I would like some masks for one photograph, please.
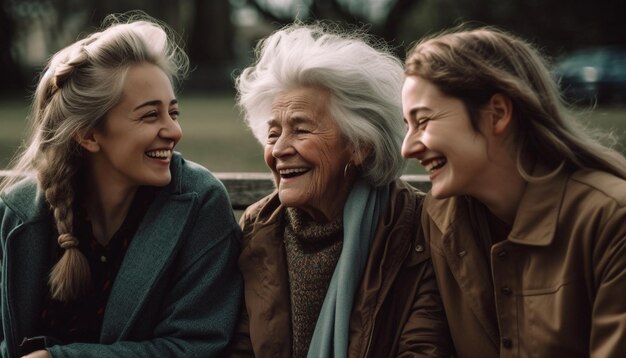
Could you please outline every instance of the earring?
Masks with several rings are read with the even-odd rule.
[[[352,164],[352,163],[353,162],[349,161],[344,168],[344,178],[347,178],[348,176],[348,171],[349,171]]]

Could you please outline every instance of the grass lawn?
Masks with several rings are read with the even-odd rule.
[[[216,172],[252,172],[267,171],[263,161],[262,148],[239,117],[234,101],[234,96],[230,94],[214,95],[193,94],[180,98],[181,115],[179,119],[183,132],[183,138],[176,147],[186,158],[197,162]],[[0,138],[0,169],[5,168],[24,137],[26,126],[25,119],[28,113],[28,99],[13,98],[0,100],[0,119],[1,123]]]
[[[197,162],[216,172],[263,172],[267,171],[263,161],[262,148],[242,121],[235,106],[233,94],[191,94],[182,96],[180,100],[181,113],[180,120],[183,131],[183,138],[176,148],[187,158]],[[25,120],[28,110],[28,98],[2,98],[0,102],[0,169],[4,169],[21,142],[25,131]],[[620,138],[620,150],[626,153],[626,106],[601,107],[583,112],[582,121],[590,127],[611,131]],[[423,174],[414,161],[409,163],[407,174]]]

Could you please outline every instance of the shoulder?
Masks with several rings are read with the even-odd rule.
[[[166,223],[179,222],[183,227],[180,236],[184,243],[184,248],[179,255],[191,257],[205,253],[209,249],[220,243],[237,245],[240,238],[240,231],[235,219],[230,201],[224,185],[206,168],[198,164],[183,158],[178,152],[174,154],[170,167],[172,178],[170,184],[161,190],[153,204],[152,216],[147,216],[145,220],[152,220],[157,226]]]
[[[579,170],[570,176],[565,196],[578,196],[583,195],[590,199],[594,199],[591,201],[600,201],[608,203],[612,203],[622,208],[626,207],[626,180],[606,172],[585,170]]]
[[[424,200],[426,193],[408,183],[408,182],[402,179],[397,179],[391,183],[391,193],[401,193],[402,195],[406,195],[410,197],[415,198],[420,201]]]
[[[425,193],[412,186],[407,182],[401,179],[397,179],[390,184],[389,207],[388,212],[396,214],[392,215],[399,218],[406,217],[410,217],[410,221],[414,218],[418,219],[421,213],[423,201],[426,195]]]
[[[169,186],[173,191],[182,194],[192,192],[198,193],[200,194],[208,191],[212,191],[216,190],[226,192],[224,185],[206,168],[192,161],[184,159],[178,152],[173,157],[171,166],[172,180]]]
[[[45,201],[37,183],[36,178],[32,177],[27,177],[8,188],[0,196],[0,208],[4,211],[8,209],[13,212],[23,220],[28,220],[43,215],[46,211]]]
[[[252,204],[246,209],[242,215],[240,222],[240,224],[245,238],[246,237],[252,234],[255,224],[258,223],[261,225],[269,225],[276,222],[281,215],[282,209],[277,192],[274,192]]]
[[[172,174],[172,180],[165,190],[166,195],[183,196],[196,196],[204,206],[209,206],[224,212],[232,212],[232,206],[226,189],[222,182],[218,179],[206,168],[194,162],[185,159],[177,152],[173,158],[170,169]]]
[[[195,221],[198,228],[209,229],[215,232],[231,232],[234,226],[238,228],[235,221],[231,203],[224,185],[207,169],[200,165],[185,159],[178,153],[176,153],[171,164],[172,179],[169,185],[159,194],[163,203],[193,198],[192,202],[196,204],[191,208],[190,217]],[[167,207],[174,207],[168,204]]]
[[[432,196],[430,191],[423,200],[422,223],[427,225],[434,224],[440,232],[445,232],[454,227],[456,222],[459,218],[459,215],[464,216],[468,215],[468,202],[473,199],[464,196],[460,197],[453,197],[442,199],[438,199]]]
[[[405,250],[404,242],[414,249],[410,250],[407,262],[416,263],[421,262],[429,258],[430,254],[428,249],[425,245],[425,239],[423,235],[420,219],[422,213],[423,201],[426,194],[403,180],[398,179],[390,184],[390,195],[389,206],[383,221],[379,222],[376,238],[385,237],[385,241],[392,240],[397,245]]]
[[[626,230],[626,180],[620,178],[608,173],[597,171],[580,170],[569,176],[564,192],[560,212],[561,222],[568,223],[574,222],[579,225],[598,231],[611,232],[615,229]],[[610,235],[618,235],[614,233]]]

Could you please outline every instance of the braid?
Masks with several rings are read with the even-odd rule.
[[[78,168],[71,148],[74,144],[71,140],[63,144],[57,143],[47,136],[56,134],[62,126],[61,121],[65,122],[66,118],[51,114],[50,111],[60,113],[52,109],[58,106],[58,101],[52,101],[52,97],[61,90],[78,68],[90,60],[85,46],[94,41],[98,37],[93,35],[88,38],[75,44],[59,62],[50,66],[49,70],[48,99],[45,103],[43,118],[43,126],[54,129],[44,133],[41,149],[43,153],[44,160],[39,163],[39,182],[52,211],[55,223],[59,235],[57,242],[64,252],[49,274],[49,284],[52,298],[64,302],[72,301],[86,293],[91,282],[91,275],[88,261],[78,247],[79,241],[73,234],[73,204],[75,196],[73,183]]]
[[[91,277],[89,265],[84,255],[78,248],[78,240],[73,234],[73,205],[74,197],[73,180],[77,170],[76,165],[66,158],[55,153],[55,148],[50,148],[46,156],[49,160],[45,162],[43,169],[39,171],[39,180],[47,201],[51,207],[59,236],[57,240],[59,245],[64,251],[62,256],[52,269],[49,276],[49,284],[52,297],[57,300],[65,302],[75,300],[86,292],[91,281]]]
[[[64,253],[51,271],[48,280],[52,297],[58,300],[68,302],[77,298],[86,292],[91,282],[89,263],[79,250],[73,227],[76,175],[84,168],[80,165],[90,159],[82,155],[85,151],[76,140],[76,135],[103,128],[107,114],[120,100],[127,70],[135,64],[148,63],[158,65],[171,80],[185,78],[189,65],[187,56],[179,45],[177,37],[170,34],[167,27],[142,14],[135,17],[130,14],[112,20],[101,32],[97,32],[57,52],[51,59],[37,86],[30,113],[31,119],[28,143],[16,156],[11,165],[13,170],[18,174],[0,182],[0,192],[7,190],[25,175],[37,172],[39,185],[51,210],[58,235],[58,244]]]
[[[68,53],[64,59],[60,63],[51,66],[49,70],[51,75],[50,86],[50,95],[54,94],[58,89],[62,88],[67,81],[78,67],[88,62],[89,57],[86,46],[98,38],[97,33],[84,40],[80,41],[73,45],[73,48],[69,49]]]

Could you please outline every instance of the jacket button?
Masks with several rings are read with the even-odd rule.
[[[513,344],[512,340],[509,338],[503,338],[502,341],[502,346],[507,349],[508,349],[512,348]]]
[[[467,251],[465,250],[463,250],[457,253],[459,254],[456,254],[460,257],[464,257],[467,253]]]
[[[424,247],[422,245],[418,244],[415,247],[415,251],[418,252],[422,252],[424,251]]]
[[[503,295],[507,295],[507,296],[511,294],[512,292],[512,291],[509,287],[505,286],[501,288],[501,292]]]
[[[501,258],[505,258],[507,255],[507,251],[505,250],[501,250],[503,251],[498,252],[498,256]]]

